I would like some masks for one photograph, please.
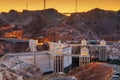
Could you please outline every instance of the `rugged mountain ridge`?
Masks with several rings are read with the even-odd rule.
[[[120,39],[118,36],[120,35],[120,15],[118,10],[118,12],[112,11],[108,11],[96,8],[97,9],[94,9],[90,11],[83,13],[78,13],[72,14],[69,18],[66,23],[69,25],[73,26],[72,27],[74,26],[87,35],[83,36],[87,38],[88,37],[93,39],[99,37],[97,38],[104,39],[110,39],[108,40]],[[94,36],[95,34],[96,36],[96,37]]]
[[[76,40],[84,38],[89,39],[98,39],[115,40],[119,40],[120,38],[120,10],[118,11],[109,11],[96,8],[87,12],[73,13],[69,16],[66,16],[58,12],[57,10],[53,9],[39,10],[35,11],[31,11],[23,10],[23,12],[18,12],[14,10],[12,10],[7,13],[4,12],[0,14],[0,32],[1,38],[7,32],[15,31],[19,30],[23,30],[23,37],[30,38],[35,38],[41,36],[47,37],[48,38],[53,41],[57,41],[58,39],[65,40],[70,40],[74,39]]]
[[[18,12],[14,10],[12,10],[7,13],[1,13],[0,18],[2,20],[5,22],[6,22],[6,26],[5,26],[1,24],[0,28],[9,26],[9,28],[3,30],[6,32],[9,32],[17,30],[23,30],[23,36],[28,38],[32,38],[36,37],[41,36],[42,29],[44,28],[48,29],[49,27],[53,27],[57,26],[60,22],[66,18],[67,17],[63,15],[58,13],[56,10],[52,9],[47,9],[45,10],[31,11],[23,10],[23,12]],[[3,34],[4,34],[4,32],[0,33]],[[37,35],[39,36],[36,36]]]

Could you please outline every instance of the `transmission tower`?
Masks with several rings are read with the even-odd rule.
[[[78,8],[77,10],[78,6],[77,3],[78,5],[78,1],[76,0],[75,1],[75,12],[77,12]]]
[[[46,0],[44,0],[44,3],[43,8],[46,9]]]

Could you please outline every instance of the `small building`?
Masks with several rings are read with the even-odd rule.
[[[86,46],[87,44],[87,42],[84,38],[81,42],[82,47],[83,46]]]
[[[36,40],[30,39],[29,42],[29,47],[31,52],[36,52],[37,50],[37,48],[38,40]]]
[[[106,52],[106,47],[105,46],[101,46],[99,49],[99,57],[98,55],[99,61],[107,61],[108,56]]]
[[[89,64],[90,62],[90,58],[89,51],[86,47],[82,47],[84,48],[81,48],[81,53],[79,57],[79,66],[86,65],[84,64]]]
[[[106,41],[105,40],[101,40],[100,42],[100,46],[106,46]]]
[[[98,57],[99,61],[107,61],[107,58],[108,56],[106,52],[106,41],[105,40],[101,40],[100,42],[99,53]]]
[[[62,53],[62,49],[61,42],[59,41],[57,46],[56,46],[54,60],[54,72],[56,73],[60,72],[64,72],[64,60],[63,62],[64,58],[62,54],[64,53]]]
[[[63,62],[64,58],[62,55],[55,55],[54,58],[54,72],[56,73],[60,72],[64,72],[64,60]]]

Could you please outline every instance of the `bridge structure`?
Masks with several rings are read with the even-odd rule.
[[[84,60],[81,61],[87,60],[83,58],[89,57],[91,56],[86,55],[86,53],[89,54],[88,50],[84,50],[81,52],[83,52],[82,56],[81,54],[69,54],[65,53],[63,54],[61,50],[61,46],[59,46],[55,49],[57,50],[59,50],[54,52],[48,51],[43,51],[39,52],[35,51],[34,50],[30,52],[16,53],[9,53],[5,55],[2,59],[3,60],[7,58],[8,57],[12,57],[17,56],[15,57],[20,56],[33,56],[34,64],[35,66],[36,64],[36,57],[38,56],[47,55],[49,58],[49,62],[51,58],[53,61],[54,59],[54,65],[55,69],[54,67],[55,72],[63,72],[64,68],[63,70],[64,66],[63,68],[64,64],[63,66],[64,61],[64,57],[68,56],[69,57],[78,57],[80,60],[80,58]],[[104,57],[105,52],[105,48],[103,48],[104,46],[105,45],[101,46],[103,45],[94,45],[86,44],[86,40],[82,40],[84,41],[80,44],[68,44],[68,46],[73,46],[71,47],[76,46],[80,46],[82,48],[86,47],[86,48],[90,49],[87,47],[92,47],[90,46],[95,47],[100,47],[102,46],[102,48],[100,50],[100,52],[103,54],[101,55],[102,54],[99,55],[101,60],[104,59],[102,60],[106,60],[106,56]],[[89,58],[88,59],[89,61]],[[59,67],[60,66],[62,67]]]
[[[56,53],[48,51],[43,51],[39,52],[35,51],[37,52],[27,52],[13,53],[9,53],[5,54],[5,56],[3,56],[3,59],[7,56],[30,56],[37,55],[35,56],[40,55],[46,55],[44,54],[49,55],[54,55]],[[67,45],[72,47],[79,46],[84,47],[82,46],[87,47],[101,47],[101,45],[93,45],[89,44],[85,45],[79,44],[67,44]],[[62,56],[68,56],[75,57],[79,57],[79,54],[62,54]]]
[[[60,72],[64,72],[64,66],[63,68],[64,64],[64,57],[78,57],[79,59],[80,55],[81,54],[58,54],[53,52],[47,51],[43,51],[39,52],[30,52],[16,53],[9,53],[5,54],[2,58],[2,60],[6,60],[7,58],[18,57],[25,57],[26,58],[30,56],[33,58],[33,62],[35,63],[32,63],[36,66],[38,66],[37,63],[38,62],[37,59],[38,56],[42,56],[47,55],[49,59],[49,65],[51,65],[50,61],[53,60],[54,64],[54,71],[55,73]],[[48,67],[51,68],[51,66]]]
[[[6,59],[7,57],[15,57],[16,56],[17,57],[17,56],[40,56],[40,55],[49,55],[49,56],[51,55],[51,56],[54,56],[57,55],[57,56],[71,56],[71,57],[79,57],[80,54],[60,54],[60,55],[59,54],[55,54],[54,52],[50,52],[50,51],[41,51],[41,52],[23,52],[23,53],[21,52],[21,53],[8,53],[3,56],[1,60],[3,60]],[[36,59],[33,59],[36,60]],[[34,57],[35,58],[35,57]],[[35,61],[34,62],[35,62]]]
[[[77,55],[73,54],[69,55],[70,54],[61,54],[61,55],[48,51],[42,51],[40,52],[30,52],[16,53],[8,53],[3,56],[1,60],[1,63],[5,62],[9,62],[9,58],[14,58],[19,60],[24,61],[28,63],[30,63],[41,68],[43,72],[46,71],[51,71],[52,67],[53,69],[53,70],[55,73],[60,72],[64,72],[64,57],[68,57],[66,58],[71,57],[79,57],[79,54],[75,54]],[[49,65],[42,65],[43,67],[40,66],[40,64],[44,64],[44,60],[47,60],[47,64]],[[39,60],[41,60],[40,63],[38,58],[44,58]],[[30,62],[25,60],[29,60],[32,59],[32,61]],[[52,59],[53,62],[51,62]],[[53,66],[54,67],[51,66],[52,64]],[[44,59],[45,58],[47,59]],[[46,68],[47,67],[49,68]]]
[[[84,45],[80,44],[68,44],[68,46],[73,46],[71,47],[77,46],[81,46],[92,47],[101,47],[101,45],[94,45],[88,44]]]

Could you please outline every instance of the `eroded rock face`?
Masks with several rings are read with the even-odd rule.
[[[75,68],[74,69],[69,71],[67,75],[71,76],[75,76],[78,80],[97,80],[95,79],[100,80],[110,80],[113,74],[113,69],[109,67],[107,67],[101,64],[97,63],[90,63],[90,64],[83,66],[82,66]]]
[[[120,26],[120,19],[119,21],[120,17],[118,16],[120,16],[117,12],[111,11],[107,11],[96,8],[97,9],[94,9],[90,11],[83,13],[75,13],[71,15],[68,19],[66,23],[69,25],[71,25],[73,27],[77,28],[79,32],[86,33],[86,38],[89,37],[87,38],[93,39],[97,38],[112,39],[118,39],[120,38],[116,37],[120,35],[119,33],[120,29],[119,30]]]
[[[25,10],[22,12],[18,12],[14,10],[9,11],[11,12],[5,13],[1,13],[0,16],[0,32],[1,38],[5,33],[6,32],[16,31],[19,30],[23,30],[23,37],[32,38],[38,37],[40,36],[49,37],[50,40],[55,41],[60,38],[63,41],[67,39],[68,40],[83,38],[90,39],[98,39],[115,40],[119,40],[120,38],[120,11],[108,11],[97,8],[87,12],[75,13],[71,14],[71,16],[65,16],[53,9],[40,10],[36,11],[29,11]]]
[[[27,40],[22,40],[14,38],[0,38],[0,55],[1,57],[4,53],[15,52],[26,52],[30,51],[29,48],[29,44]]]
[[[3,31],[9,32],[17,30],[23,30],[23,33],[24,37],[31,38],[33,38],[37,36],[38,37],[44,34],[44,36],[46,32],[45,32],[41,29],[45,28],[46,29],[50,27],[55,27],[62,21],[67,18],[66,16],[59,13],[56,10],[52,9],[46,9],[46,10],[30,11],[25,10],[22,12],[18,12],[14,10],[12,10],[7,13],[1,13],[0,18],[0,28],[5,27],[7,27],[3,25],[6,24],[7,26],[11,26]],[[3,35],[6,32],[2,32]],[[43,32],[44,32],[44,33],[40,33]]]
[[[42,77],[42,73],[39,67],[37,67],[31,64],[26,63],[20,60],[16,57],[8,57],[10,56],[7,57],[1,62],[0,67],[0,76],[1,74],[0,79],[7,80],[38,80]]]

